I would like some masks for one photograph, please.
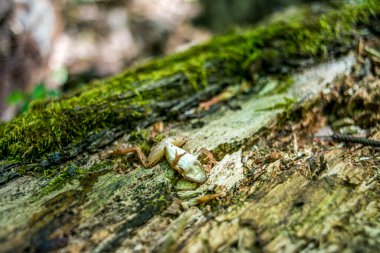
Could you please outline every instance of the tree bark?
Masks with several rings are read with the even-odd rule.
[[[36,102],[30,112],[0,127],[2,152],[0,198],[0,252],[79,252],[280,252],[374,252],[380,248],[379,230],[380,226],[379,199],[380,193],[378,149],[357,144],[340,144],[330,139],[314,138],[314,133],[328,125],[337,131],[366,131],[371,139],[380,139],[379,117],[380,101],[380,60],[376,50],[379,46],[379,1],[367,1],[359,5],[343,4],[339,10],[328,9],[323,16],[302,8],[295,17],[269,23],[243,33],[216,38],[209,43],[126,72],[116,77],[90,85],[57,101]],[[121,145],[142,145],[143,150],[149,151],[151,124],[163,120],[172,135],[184,135],[190,138],[183,149],[195,154],[204,146],[219,161],[208,173],[208,182],[198,185],[187,182],[164,161],[149,170],[134,164],[138,161],[133,156],[107,157],[107,153]],[[212,107],[219,110],[201,111],[197,105],[216,95],[224,102]]]

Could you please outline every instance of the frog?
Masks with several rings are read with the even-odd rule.
[[[198,160],[197,157],[181,148],[186,142],[187,142],[188,138],[184,136],[173,136],[165,138],[156,144],[151,150],[147,158],[139,146],[136,146],[128,148],[124,148],[116,150],[111,153],[113,155],[120,155],[130,153],[135,153],[140,161],[144,167],[148,168],[152,167],[161,161],[165,157],[171,167],[177,171],[186,179],[190,181],[198,184],[202,184],[206,182],[207,178],[206,172],[202,165]]]

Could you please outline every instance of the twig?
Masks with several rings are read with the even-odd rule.
[[[380,141],[370,139],[362,137],[355,137],[347,135],[335,133],[331,136],[333,140],[347,143],[358,143],[363,145],[368,146],[380,147]]]

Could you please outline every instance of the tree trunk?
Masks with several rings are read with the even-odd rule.
[[[58,100],[35,102],[29,112],[0,127],[0,154],[3,158],[0,165],[0,252],[79,252],[260,252],[374,252],[380,248],[379,177],[380,159],[377,148],[367,146],[370,141],[361,139],[362,144],[338,143],[354,140],[350,138],[314,138],[317,131],[327,136],[322,127],[329,126],[335,131],[365,133],[373,139],[380,139],[379,116],[380,102],[379,1],[366,1],[360,4],[342,4],[338,10],[326,8],[323,14],[315,8],[299,9],[295,15],[274,18],[253,29],[220,37],[184,52],[151,62],[106,80],[93,83]],[[108,153],[122,145],[140,145],[146,153],[152,143],[152,123],[164,121],[165,130],[153,139],[157,140],[167,135],[184,135],[190,138],[183,148],[194,155],[203,147],[212,153],[217,162],[209,171],[207,181],[199,185],[186,181],[164,161],[149,170],[141,167],[133,156],[108,157]],[[198,104],[212,98],[220,100],[208,110],[200,110]],[[203,154],[198,157],[207,166]]]

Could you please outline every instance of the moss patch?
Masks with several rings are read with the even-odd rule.
[[[59,190],[65,186],[66,184],[71,182],[74,180],[80,180],[83,178],[87,178],[87,180],[89,176],[88,174],[90,173],[97,172],[101,170],[107,171],[107,167],[109,170],[109,168],[111,164],[108,160],[103,162],[99,162],[89,168],[81,168],[77,166],[72,164],[63,169],[59,175],[57,175],[51,179],[47,186],[43,189],[42,194],[43,196],[49,194],[54,191]]]
[[[158,105],[160,101],[180,101],[203,89],[210,83],[224,84],[230,80],[249,78],[255,72],[283,72],[286,65],[286,72],[297,66],[294,61],[310,58],[322,60],[334,55],[344,53],[356,42],[355,37],[358,33],[356,25],[370,22],[372,16],[380,12],[379,1],[365,1],[359,5],[344,4],[337,10],[331,10],[322,15],[318,15],[306,9],[300,14],[283,22],[282,21],[259,27],[236,34],[218,37],[208,43],[194,47],[187,51],[152,61],[142,66],[127,71],[117,76],[92,83],[71,94],[66,94],[62,99],[48,100],[33,103],[29,112],[0,127],[0,156],[25,161],[40,160],[45,154],[59,150],[68,145],[79,141],[103,130],[122,125],[127,130],[131,130],[153,115],[158,116],[166,114]]]

